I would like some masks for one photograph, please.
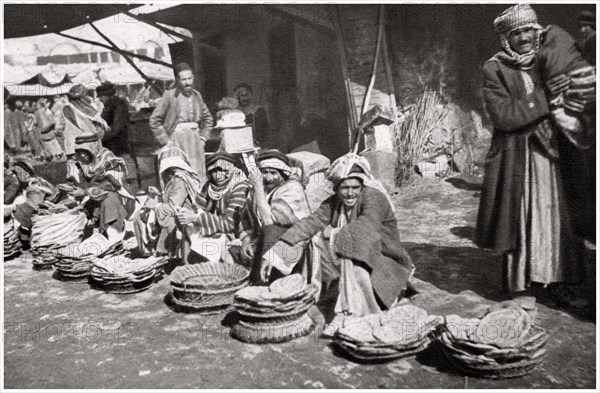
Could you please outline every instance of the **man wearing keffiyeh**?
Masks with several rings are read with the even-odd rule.
[[[336,317],[323,332],[325,335],[333,334],[346,316],[362,316],[379,312],[390,307],[411,288],[410,281],[415,269],[410,257],[400,242],[396,218],[388,199],[385,194],[369,185],[373,180],[368,162],[363,158],[352,153],[348,153],[334,162],[327,173],[328,179],[333,183],[335,194],[323,202],[314,213],[293,225],[262,257],[269,264],[262,275],[269,275],[274,268],[285,274],[289,273],[298,259],[302,247],[321,230],[329,241],[330,257],[340,270],[339,293],[335,306]]]
[[[500,37],[504,51],[498,55],[504,63],[515,64],[534,55],[542,79],[545,83],[545,88],[550,107],[550,116],[553,127],[535,128],[533,136],[558,163],[574,232],[577,236],[595,242],[595,101],[596,81],[595,68],[585,60],[574,38],[559,26],[549,25],[543,28],[538,24],[535,12],[529,5],[524,4],[510,7],[494,20],[495,28]],[[522,54],[512,50],[509,41],[518,51],[521,43],[528,44],[532,42],[532,49]],[[533,35],[533,40],[528,40],[525,29]],[[526,67],[525,62],[517,66]]]
[[[186,230],[191,243],[191,250],[213,263],[220,261],[233,262],[228,251],[229,242],[234,239],[239,230],[242,209],[249,189],[249,185],[236,157],[231,154],[223,152],[218,152],[211,155],[206,161],[206,170],[209,180],[203,187],[198,196],[198,208],[196,212],[189,209],[178,209],[176,215],[180,225],[187,226]]]
[[[153,243],[152,234],[153,224],[157,223],[161,229],[156,246],[156,251],[160,254],[165,254],[172,258],[186,260],[189,253],[190,244],[185,242],[182,229],[177,225],[176,213],[179,208],[194,209],[198,207],[198,198],[202,185],[199,175],[190,166],[189,161],[185,152],[172,144],[168,144],[160,150],[158,158],[161,187],[163,191],[163,202],[155,206],[137,213],[134,218],[134,224],[139,252],[143,255],[147,255],[151,252]]]
[[[555,282],[574,282],[578,280],[577,252],[573,246],[573,238],[566,211],[561,202],[563,190],[561,186],[557,164],[543,136],[552,136],[556,129],[550,118],[549,102],[536,55],[540,50],[542,31],[534,11],[527,5],[518,5],[509,8],[495,19],[494,28],[500,36],[502,50],[483,65],[483,93],[487,111],[494,126],[494,133],[491,146],[486,158],[484,179],[478,216],[475,242],[479,246],[503,254],[504,258],[503,285],[507,292],[527,290],[533,282],[543,286]]]
[[[287,229],[297,222],[311,214],[309,204],[301,182],[292,175],[292,169],[290,159],[284,154],[278,150],[268,150],[260,153],[257,158],[257,164],[261,176],[251,177],[252,188],[249,193],[242,215],[242,230],[240,236],[242,243],[242,258],[245,264],[251,266],[251,280],[256,283],[260,282],[260,264],[263,251],[269,249]],[[320,288],[320,267],[319,252],[315,248],[320,246],[319,239],[315,238],[309,242],[303,254],[302,262],[298,263],[294,272],[300,272],[309,283],[313,283]],[[279,278],[273,275],[271,281]]]
[[[123,159],[115,156],[111,151],[101,146],[98,134],[86,134],[75,137],[75,164],[67,166],[67,181],[75,186],[69,194],[79,200],[88,196],[90,201],[86,203],[86,207],[96,219],[97,217],[100,233],[105,235],[111,241],[123,240],[125,219],[133,213],[135,203],[132,195],[127,191],[123,185],[126,172],[126,167]]]

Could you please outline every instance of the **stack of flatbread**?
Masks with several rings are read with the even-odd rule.
[[[218,312],[231,305],[235,293],[248,285],[249,271],[243,267],[235,264],[206,262],[199,264],[180,266],[175,269],[170,276],[171,292],[170,299],[175,306],[183,311],[210,314]]]
[[[131,259],[123,255],[114,255],[103,259],[99,258],[94,258],[90,272],[92,285],[107,292],[122,294],[138,292],[145,290],[151,287],[157,279],[162,276],[164,265],[168,262],[168,258],[162,257],[152,257],[140,259]]]
[[[411,305],[400,305],[383,312],[354,318],[350,317],[345,319],[343,325],[335,334],[334,341],[338,346],[357,360],[370,361],[377,361],[401,358],[416,354],[424,350],[430,344],[430,335],[443,321],[443,317],[430,315],[424,309]]]
[[[79,242],[83,235],[83,231],[87,221],[85,214],[78,211],[66,211],[59,213],[49,213],[48,210],[40,210],[40,214],[38,214],[32,218],[31,249],[34,267],[41,268],[49,268],[58,260],[55,254],[57,250],[71,244]]]
[[[125,251],[129,251],[134,250],[138,247],[138,243],[136,237],[131,237],[123,242],[123,247]]]
[[[465,374],[478,377],[498,379],[522,376],[530,373],[544,358],[546,351],[544,347],[548,338],[545,329],[534,323],[528,313],[519,306],[510,306],[489,312],[481,319],[465,319],[455,315],[447,316],[443,327],[437,337],[449,361]]]
[[[57,278],[65,280],[72,280],[87,279],[90,275],[92,264],[95,258],[105,258],[122,253],[122,242],[111,243],[107,238],[100,234],[96,233],[78,244],[74,243],[61,248],[55,251],[57,260],[54,266],[57,272]]]
[[[307,284],[301,274],[292,274],[277,280],[268,286],[256,286],[244,288],[236,293],[233,304],[240,318],[237,324],[233,327],[231,332],[232,336],[246,342],[261,343],[275,343],[289,341],[293,339],[310,333],[314,329],[315,324],[308,314],[309,308],[315,304],[315,298],[317,291],[317,287],[311,284]]]
[[[15,220],[11,218],[10,220],[4,223],[4,246],[3,251],[4,261],[12,259],[17,256],[21,254],[22,245],[19,238],[18,229],[15,224]]]

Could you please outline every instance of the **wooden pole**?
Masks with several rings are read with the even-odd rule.
[[[147,56],[138,54],[117,48],[117,49],[108,45],[104,44],[98,42],[77,37],[61,32],[57,32],[58,35],[71,39],[85,43],[105,48],[118,53],[124,56],[130,56],[135,57],[148,62],[172,68],[172,64],[167,63],[162,61],[151,58]]]
[[[358,121],[355,102],[353,97],[352,88],[348,72],[348,66],[346,54],[346,51],[341,24],[341,16],[339,7],[336,3],[337,20],[336,27],[336,32],[339,51],[342,67],[342,72],[344,80],[349,114],[348,139],[349,147],[351,147],[354,130],[358,129]]]
[[[376,77],[378,64],[378,60],[380,53],[381,45],[383,34],[383,9],[384,11],[383,4],[379,6],[378,19],[378,33],[375,53],[371,75],[370,80],[365,96],[361,112],[361,116],[365,114],[367,110],[369,103],[372,90],[373,89]],[[353,151],[356,154],[358,151],[362,134],[362,130],[358,129],[357,130]]]
[[[395,95],[395,89],[392,69],[391,62],[389,55],[387,43],[387,35],[385,27],[385,12],[384,14],[384,19],[383,26],[384,24],[382,41],[383,49],[383,55],[385,64],[387,84],[388,84],[388,89],[390,100],[390,104],[394,118],[395,120],[397,117],[397,107]],[[382,4],[382,8],[384,7]]]
[[[363,103],[361,114],[362,116],[366,113],[369,103],[377,72],[379,53],[380,55],[381,44],[383,33],[383,4],[379,6],[378,21],[378,32],[376,48],[371,75],[370,81],[367,89]]]
[[[135,63],[128,55],[123,55],[124,59],[132,66],[145,81],[161,95],[163,94],[162,89],[158,86],[156,86],[155,82],[148,77]],[[120,49],[117,45],[104,34],[91,22],[89,22],[92,28],[104,39],[118,52]]]

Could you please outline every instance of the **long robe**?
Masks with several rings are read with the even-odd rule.
[[[172,142],[186,153],[192,168],[198,175],[202,181],[206,181],[205,154],[205,140],[209,137],[213,122],[212,116],[199,91],[193,90],[189,99],[191,103],[187,104],[187,99],[178,87],[164,93],[149,120],[149,125],[157,141],[162,145]],[[176,126],[182,123],[198,123],[198,130],[181,129]]]
[[[571,241],[568,215],[562,204],[562,189],[557,163],[552,161],[536,141],[533,132],[536,128],[553,127],[549,119],[549,109],[539,73],[535,66],[527,70],[514,69],[494,57],[484,64],[484,97],[487,109],[495,128],[490,149],[485,161],[485,174],[477,222],[475,241],[478,246],[506,255],[504,277],[505,291],[523,290],[533,281],[545,283],[569,280],[574,270],[566,249]],[[558,134],[551,128],[549,134]]]
[[[484,96],[487,110],[494,125],[494,130],[490,147],[485,160],[485,174],[477,222],[475,242],[479,247],[488,248],[500,253],[516,249],[517,244],[517,233],[525,175],[526,144],[535,127],[544,127],[549,125],[549,106],[538,74],[532,72],[535,85],[533,93],[527,95],[520,71],[510,67],[493,57],[483,66]]]
[[[388,308],[402,295],[414,270],[410,257],[401,244],[395,215],[387,198],[382,192],[370,187],[364,187],[345,225],[341,227],[333,242],[333,250],[339,257],[350,259],[353,263],[358,264],[369,272],[373,289],[382,305]],[[293,247],[304,246],[309,239],[329,225],[335,228],[339,220],[339,205],[342,203],[337,196],[333,195],[322,203],[318,209],[310,216],[297,223],[280,238],[282,242]]]
[[[157,206],[155,211],[157,220],[162,229],[157,244],[157,251],[161,253],[165,253],[174,258],[185,257],[179,254],[182,238],[181,230],[179,232],[175,216],[174,207],[181,207],[192,211],[195,205],[186,189],[184,180],[180,177],[174,177],[167,185],[163,197],[163,203]]]

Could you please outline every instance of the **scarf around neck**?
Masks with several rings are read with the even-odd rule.
[[[209,180],[207,189],[208,197],[215,201],[219,201],[230,190],[238,184],[246,180],[246,177],[242,170],[236,167],[229,171],[229,178],[227,182],[223,185],[219,187],[215,185]]]

